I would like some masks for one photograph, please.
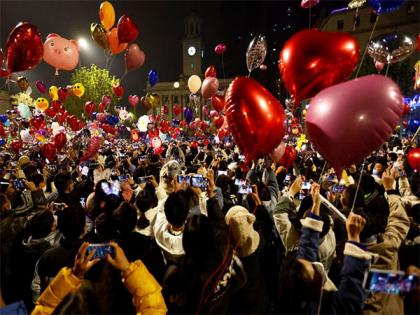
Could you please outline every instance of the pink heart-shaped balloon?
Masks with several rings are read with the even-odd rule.
[[[330,87],[317,94],[311,101],[306,118],[306,124],[310,140],[319,152],[335,169],[336,173],[340,173],[342,169],[362,160],[386,141],[391,135],[400,119],[403,109],[403,98],[397,84],[387,77],[379,75],[369,75]]]
[[[283,140],[272,152],[270,155],[270,157],[273,161],[273,162],[277,163],[281,159],[285,152],[286,146],[286,144]]]
[[[136,105],[137,105],[139,101],[139,97],[136,95],[129,95],[128,98],[128,100],[130,104],[132,107],[136,107]]]

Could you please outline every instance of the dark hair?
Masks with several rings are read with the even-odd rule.
[[[354,201],[354,208],[364,208],[365,205],[364,200],[364,193],[362,188],[360,186],[358,191],[356,200],[355,201],[357,187],[356,185],[352,185],[347,187],[346,188],[343,192],[343,201],[345,205],[348,209],[351,209]]]
[[[189,199],[184,191],[180,191],[178,192],[174,192],[169,195],[165,203],[164,208],[165,215],[169,223],[175,227],[179,228],[183,226],[187,218],[189,210]]]
[[[271,195],[269,190],[267,186],[263,183],[262,182],[258,182],[257,184],[258,194],[261,201],[270,201],[271,199]]]
[[[83,234],[86,222],[86,219],[84,211],[80,206],[76,205],[77,206],[70,206],[58,212],[58,220],[57,224],[58,228],[65,238],[71,240],[75,240],[79,238]]]
[[[277,289],[277,297],[281,311],[285,314],[297,314],[306,313],[306,306],[308,302],[316,302],[320,294],[321,286],[316,284],[318,283],[310,278],[303,264],[296,259],[292,254],[288,254],[288,255],[283,262],[278,276]]]
[[[75,314],[100,314],[101,312],[98,301],[95,294],[92,289],[85,287],[81,287],[80,289],[74,292],[67,294],[57,307],[54,310],[52,314],[54,315]]]
[[[371,193],[372,193],[375,191],[376,185],[375,179],[369,174],[363,174],[361,179],[360,186],[366,194]]]
[[[114,210],[112,214],[112,221],[115,228],[118,233],[122,234],[127,234],[133,231],[136,225],[137,221],[137,211],[132,205],[127,202],[122,202],[117,209]]]
[[[42,211],[37,213],[30,219],[28,227],[29,231],[29,234],[35,239],[39,239],[45,237],[51,233],[54,220],[53,214],[49,211],[48,210],[44,210]]]
[[[6,203],[8,201],[10,202],[6,194],[2,193],[0,193],[0,207],[3,207]]]
[[[29,178],[29,182],[30,181],[34,183],[36,187],[40,187],[38,186],[43,182],[45,182],[45,180],[43,176],[43,175],[37,173],[33,175]]]
[[[145,213],[148,210],[157,206],[157,199],[156,195],[150,192],[150,190],[145,188],[144,190],[140,191],[136,197],[136,205],[139,210],[141,214],[137,223],[137,226],[141,229],[148,227],[150,224],[149,220],[146,218]]]
[[[23,171],[27,179],[28,178],[29,178],[35,174],[37,174],[37,166],[32,163],[28,162],[30,163],[25,163],[22,167],[22,171]]]
[[[226,175],[219,175],[218,177],[217,175],[216,183],[215,183],[217,187],[219,187],[222,191],[223,194],[227,193],[229,191],[230,177]]]
[[[55,176],[54,183],[57,190],[59,194],[62,194],[68,187],[69,186],[72,179],[71,180],[71,175],[67,172],[65,173],[60,173]]]

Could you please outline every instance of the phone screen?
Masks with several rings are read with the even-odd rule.
[[[302,185],[302,189],[305,190],[309,190],[311,187],[311,185],[309,181],[304,181]]]
[[[286,174],[285,178],[283,182],[286,186],[287,185],[290,184],[291,178],[291,174]]]
[[[245,185],[239,185],[238,189],[238,193],[241,194],[247,194],[252,193],[252,186],[248,184],[243,184]]]
[[[86,253],[89,255],[95,248],[95,252],[93,256],[94,260],[96,258],[102,259],[105,258],[107,254],[114,255],[115,253],[113,247],[107,244],[90,244],[88,247]]]
[[[146,182],[150,181],[151,177],[149,176],[144,176],[142,177],[138,177],[138,182],[139,184],[148,183]]]
[[[191,176],[189,175],[178,175],[178,182],[181,183],[185,183],[190,184],[191,178]]]
[[[191,177],[191,186],[194,187],[201,188],[203,190],[207,188],[207,178],[197,175],[195,175]]]
[[[237,186],[245,185],[246,184],[246,180],[242,179],[235,179],[235,183],[233,183]]]
[[[332,187],[332,191],[335,193],[340,193],[344,191],[345,187],[344,185],[335,185]]]
[[[128,175],[121,175],[118,177],[119,181],[128,181]]]
[[[218,171],[218,176],[224,175],[228,175],[227,172],[228,171]]]
[[[89,167],[85,166],[81,169],[81,174],[85,176],[88,176],[89,171]]]
[[[85,198],[80,198],[80,205],[84,208],[86,205]]]
[[[25,187],[23,180],[13,180],[12,182],[15,189],[19,190],[23,190]]]
[[[364,288],[369,291],[379,293],[395,294],[399,294],[402,292],[408,292],[410,291],[419,284],[419,278],[415,275],[408,275],[401,271],[397,271],[381,270],[372,269],[367,273],[365,275],[364,284]]]

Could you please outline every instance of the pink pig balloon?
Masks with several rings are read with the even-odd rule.
[[[43,58],[45,61],[56,69],[56,75],[58,75],[58,70],[65,70],[69,71],[74,69],[78,65],[79,59],[79,46],[75,40],[69,40],[60,36],[57,34],[49,34],[46,39],[44,43],[44,51]]]

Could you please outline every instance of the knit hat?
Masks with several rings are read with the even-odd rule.
[[[253,225],[256,219],[254,215],[250,213],[247,209],[241,206],[234,206],[226,213],[225,220],[228,225],[230,225],[232,232],[232,236],[234,240],[238,247],[238,257],[246,257],[254,253],[257,249],[259,245],[260,241],[260,237],[258,233],[254,230]]]
[[[28,156],[24,155],[23,155],[19,158],[18,163],[19,167],[21,167],[26,164],[29,163],[30,163],[30,158]]]

